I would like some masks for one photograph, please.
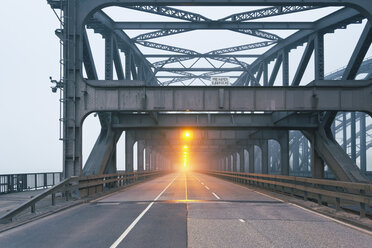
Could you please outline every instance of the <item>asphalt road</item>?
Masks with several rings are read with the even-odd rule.
[[[113,247],[160,248],[170,247],[179,248],[188,247],[192,248],[229,247],[312,247],[372,247],[372,236],[324,217],[241,186],[216,178],[191,172],[171,174],[143,183],[131,187],[94,202],[88,203],[30,223],[8,231],[0,233],[0,248],[15,247],[80,247]]]

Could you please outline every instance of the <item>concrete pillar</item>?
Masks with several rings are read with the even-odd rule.
[[[133,148],[135,141],[134,137],[134,133],[131,131],[126,131],[125,140],[125,164],[126,172],[133,172]]]
[[[244,153],[244,149],[241,149],[239,152],[239,156],[240,162],[239,160],[240,164],[240,170],[238,171],[242,172],[245,172],[245,160]]]
[[[249,159],[248,172],[250,173],[254,173],[255,171],[255,162],[254,164],[255,159],[253,158],[255,158],[254,153],[254,145],[249,145],[248,147]]]
[[[139,171],[143,171],[144,169],[144,152],[145,142],[143,140],[139,140],[141,141],[138,141],[137,146],[137,158],[138,166],[137,170]]]
[[[281,158],[280,162],[281,168],[281,175],[289,175],[289,135],[288,131],[283,131],[279,141],[280,145]]]
[[[268,150],[268,140],[264,140],[260,142],[262,143],[261,144],[262,158],[262,174],[268,174],[268,155],[269,157]]]

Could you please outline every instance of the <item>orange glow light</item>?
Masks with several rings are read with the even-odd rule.
[[[188,130],[185,130],[182,134],[182,138],[185,140],[191,140],[192,138],[192,132]]]

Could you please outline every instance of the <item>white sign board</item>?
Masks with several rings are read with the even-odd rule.
[[[211,85],[214,86],[230,86],[230,82],[229,77],[211,77]]]

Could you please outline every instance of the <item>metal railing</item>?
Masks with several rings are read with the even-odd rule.
[[[307,200],[311,199],[317,201],[317,203],[335,207],[336,211],[338,211],[344,206],[350,206],[350,204],[358,204],[360,217],[366,217],[366,206],[372,206],[372,183],[356,183],[331,180],[306,178],[300,177],[276,175],[245,173],[221,171],[200,171],[200,172],[225,179],[234,181],[240,183],[252,185],[289,194],[292,196],[300,196]]]
[[[56,203],[56,199],[57,195],[61,196],[68,202],[72,197],[80,199],[99,193],[116,188],[124,187],[142,180],[148,179],[148,178],[161,175],[165,173],[164,171],[144,171],[142,172],[135,172],[88,176],[76,177],[72,177],[65,180],[34,197],[11,211],[0,217],[0,223],[6,223],[11,222],[13,218],[25,210],[30,209],[31,213],[35,213],[36,209],[36,204],[50,195],[50,203],[53,207]]]
[[[49,172],[47,173],[36,173],[14,174],[4,174],[0,175],[0,194],[27,191],[32,190],[43,189],[48,188],[57,184],[61,181],[62,172]]]

